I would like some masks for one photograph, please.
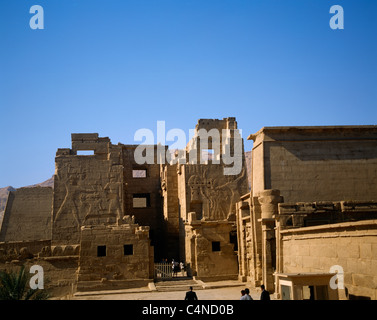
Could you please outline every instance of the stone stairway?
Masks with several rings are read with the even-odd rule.
[[[164,281],[159,281],[155,282],[155,286],[157,291],[189,291],[190,286],[192,286],[194,291],[197,290],[203,289],[202,284],[199,283],[191,278],[187,277],[182,277],[180,278],[172,279]]]

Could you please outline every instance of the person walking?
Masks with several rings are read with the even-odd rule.
[[[243,300],[252,300],[254,299],[250,296],[250,292],[248,288],[245,288],[244,292],[245,290],[245,299]]]
[[[185,300],[198,300],[198,298],[196,294],[193,290],[193,288],[194,287],[190,286],[190,291],[186,292]]]
[[[171,268],[172,266],[172,276],[174,277],[176,270],[176,266],[175,268],[176,264],[176,263],[174,259],[172,259]]]
[[[270,300],[270,294],[266,289],[265,291],[265,286],[263,285],[261,285],[262,292],[261,293],[260,300]]]
[[[178,275],[179,270],[180,272],[180,267],[178,262],[176,261],[174,262],[173,271],[173,277],[175,274],[176,278]]]

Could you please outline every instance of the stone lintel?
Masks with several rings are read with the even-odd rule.
[[[351,125],[349,126],[296,126],[274,127],[264,127],[257,132],[249,135],[247,139],[258,143],[261,141],[293,141],[326,140],[340,140],[351,139],[364,140],[377,139],[377,125]]]
[[[89,141],[94,142],[92,141],[97,141],[99,137],[98,134],[99,133],[72,133],[71,136],[71,140],[73,141],[77,141],[81,142],[85,141]]]
[[[72,155],[72,150],[68,148],[58,148],[57,153],[56,151],[56,156],[59,156]]]
[[[279,203],[278,206],[279,215],[305,214],[314,213],[335,212],[339,211],[344,212],[370,212],[377,211],[377,201],[341,201],[337,202],[311,202],[303,203],[305,202],[293,203]]]
[[[372,219],[374,220],[364,220],[360,221],[344,222],[331,224],[327,224],[315,226],[311,226],[298,228],[289,228],[282,230],[280,230],[280,233],[284,235],[303,233],[308,233],[312,231],[319,232],[317,231],[324,230],[344,229],[351,228],[355,229],[360,228],[367,227],[375,229],[377,229],[377,219]]]

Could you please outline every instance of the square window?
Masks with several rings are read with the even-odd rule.
[[[201,150],[202,160],[204,162],[206,162],[214,159],[214,149],[203,149]]]
[[[215,252],[221,251],[220,248],[220,242],[216,241],[213,241],[212,244],[212,251]]]
[[[133,245],[131,244],[127,244],[129,245],[124,245],[124,255],[133,255]]]
[[[77,150],[77,153],[75,154],[79,155],[83,155],[85,156],[92,155],[96,154],[94,152],[94,150]]]
[[[150,194],[133,194],[133,208],[145,208],[150,207]]]
[[[98,246],[97,249],[97,257],[102,257],[106,256],[106,246],[102,245],[104,246]]]
[[[147,170],[145,169],[136,169],[132,170],[132,177],[135,178],[146,178],[147,176]]]

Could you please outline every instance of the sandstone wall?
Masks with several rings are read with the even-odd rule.
[[[197,220],[209,221],[236,220],[236,204],[241,196],[249,191],[247,170],[245,162],[245,155],[243,147],[243,141],[239,134],[235,118],[225,118],[221,120],[217,119],[200,119],[195,128],[195,133],[186,147],[186,164],[178,166],[178,191],[180,214],[180,252],[181,258],[185,255],[188,260],[186,247],[191,245],[184,242],[189,240],[186,236],[186,229],[184,224],[188,219],[188,214],[194,212]],[[202,152],[207,148],[213,150],[212,158],[203,163]],[[229,148],[229,156],[233,156],[234,163],[229,165],[224,160],[224,152]],[[234,168],[239,165],[240,171],[234,174],[225,174],[224,169],[231,166]],[[223,129],[229,130],[230,137],[223,136]],[[239,146],[241,150],[235,150],[235,141],[240,142]],[[196,163],[189,162],[194,158],[191,152],[196,156]],[[207,136],[201,134],[203,130],[207,133]],[[236,135],[241,140],[235,140]],[[226,142],[226,149],[222,149]]]
[[[21,255],[22,249],[26,249],[26,253],[36,255],[45,247],[51,247],[51,240],[34,240],[30,241],[20,241],[0,242],[0,261],[5,262],[5,261],[18,260],[22,254]]]
[[[189,272],[198,279],[209,281],[236,279],[238,278],[238,271],[237,256],[234,250],[234,246],[230,241],[230,232],[236,227],[228,221],[219,221],[215,222],[211,221],[205,222],[195,220],[195,213],[190,213],[189,222],[185,224],[186,230],[186,263],[189,264]]]
[[[49,299],[53,299],[72,298],[73,293],[75,292],[76,272],[78,265],[78,257],[61,257],[63,258],[51,259],[39,259],[37,258],[31,259],[25,262],[5,263],[0,263],[0,270],[5,270],[9,271],[11,270],[18,272],[23,264],[26,272],[29,273],[31,266],[38,265],[43,268],[44,276],[44,288],[49,294]],[[29,275],[33,277],[34,273]]]
[[[7,241],[18,241],[41,240],[46,240],[51,239],[51,220],[52,200],[53,194],[52,188],[37,187],[33,188],[21,188],[10,192],[7,203],[1,228],[0,237],[0,242]]]
[[[123,168],[124,182],[124,198],[125,214],[134,216],[137,224],[150,227],[150,236],[155,252],[155,257],[159,262],[162,257],[163,249],[163,215],[161,189],[160,166],[157,162],[157,147],[153,146],[155,159],[153,164],[137,164],[134,158],[134,152],[137,146],[135,145],[122,145]],[[145,177],[136,177],[132,175],[134,170],[145,171]],[[135,205],[134,201],[141,200],[139,207]]]
[[[186,200],[188,212],[197,212],[197,219],[214,220],[220,220],[227,219],[230,214],[236,214],[235,205],[239,198],[248,191],[246,167],[244,166],[240,174],[235,176],[232,175],[228,176],[223,174],[223,166],[214,164],[210,165],[187,165],[183,167],[185,171]]]
[[[80,258],[78,274],[78,290],[81,291],[120,287],[128,287],[139,280],[144,284],[148,282],[148,279],[153,278],[154,266],[153,249],[150,245],[149,234],[149,227],[142,227],[131,223],[118,226],[100,226],[84,227],[82,231],[80,249]],[[102,248],[100,253],[99,247]]]
[[[108,138],[98,138],[98,134],[72,134],[72,149],[58,149],[55,161],[56,170],[54,181],[53,220],[52,241],[56,244],[78,244],[80,240],[80,227],[85,224],[110,224],[122,219],[124,214],[123,197],[123,171],[121,147],[112,145]],[[78,150],[93,150],[95,155],[77,155]]]
[[[163,200],[163,208],[164,218],[166,222],[167,226],[167,233],[179,234],[179,214],[178,191],[177,165],[167,165],[169,166],[164,166],[161,172],[161,185]]]
[[[44,287],[48,292],[51,298],[56,298],[71,297],[75,290],[77,277],[76,273],[78,266],[78,262],[79,246],[51,246],[51,240],[41,240],[37,241],[28,241],[0,243],[0,270],[12,270],[16,272],[20,270],[21,266],[25,266],[25,270],[28,274],[31,266],[38,265],[43,268],[44,278]]]
[[[245,164],[247,172],[248,181],[248,185],[250,191],[251,189],[253,179],[252,172],[252,151],[245,151]]]
[[[261,215],[261,209],[257,198],[251,198],[250,193],[243,196],[240,202],[237,203],[237,228],[238,248],[239,276],[240,280],[249,281],[256,287],[260,285],[262,280],[262,229],[260,221]]]
[[[357,222],[350,222],[301,228],[294,228],[281,231],[281,256],[283,269],[282,272],[290,273],[315,272],[329,272],[331,267],[337,265],[341,266],[344,271],[345,292],[341,292],[341,296],[345,297],[348,293],[348,299],[377,299],[377,220],[366,220]]]
[[[180,259],[179,250],[179,213],[178,192],[178,188],[177,165],[168,165],[161,167],[161,187],[163,199],[163,203],[164,225],[166,249],[167,254],[166,258],[170,261],[173,259],[178,260]]]
[[[287,127],[263,128],[256,134],[251,136],[255,141],[253,149],[253,191],[254,195],[265,189],[278,189],[286,202],[338,200],[361,200],[376,199],[377,193],[377,126],[345,126],[343,127]]]
[[[178,167],[178,197],[179,219],[179,248],[180,260],[186,261],[187,258],[185,252],[185,226],[184,224],[187,220],[189,211],[187,203],[186,190],[186,183],[185,185],[186,177],[186,173],[183,164]]]

